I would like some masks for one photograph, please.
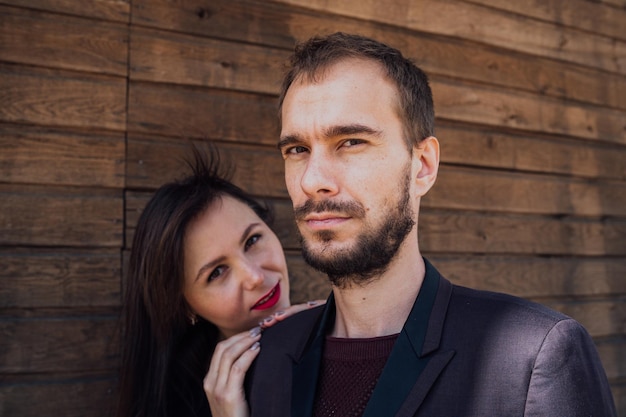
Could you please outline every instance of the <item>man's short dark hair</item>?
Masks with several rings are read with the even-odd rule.
[[[297,45],[289,63],[288,71],[283,80],[279,98],[279,118],[286,92],[295,80],[300,79],[306,82],[313,82],[322,75],[323,71],[332,65],[344,59],[353,58],[358,58],[370,60],[377,62],[381,65],[389,78],[397,87],[400,100],[399,115],[404,123],[405,139],[411,147],[418,144],[421,140],[434,134],[434,108],[432,94],[426,74],[411,61],[403,56],[400,51],[367,37],[338,32],[324,37],[314,37]]]

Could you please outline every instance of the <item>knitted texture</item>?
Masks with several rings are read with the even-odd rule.
[[[318,417],[360,417],[363,413],[398,335],[394,335],[368,339],[326,338],[313,416]]]

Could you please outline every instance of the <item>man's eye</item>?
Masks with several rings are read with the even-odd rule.
[[[296,154],[307,152],[307,148],[303,146],[295,146],[288,148],[284,151],[285,155]]]
[[[259,234],[255,234],[246,240],[244,248],[247,250],[258,241],[261,237],[261,235]]]
[[[209,282],[213,281],[223,275],[226,269],[226,267],[224,266],[218,266],[210,273],[207,279]]]
[[[350,147],[358,145],[364,143],[365,141],[361,139],[349,139],[343,142],[343,146]]]

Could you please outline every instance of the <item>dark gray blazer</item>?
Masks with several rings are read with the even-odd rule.
[[[366,409],[364,417],[413,416],[446,417],[505,417],[509,416],[582,417],[611,417],[617,415],[607,380],[592,340],[583,327],[571,318],[534,303],[507,295],[474,290],[454,285],[444,278],[426,260],[426,276],[418,297],[387,362]],[[248,375],[246,390],[253,417],[307,417],[311,415],[325,336],[334,323],[335,306],[332,294],[325,306],[300,313],[265,331],[261,341],[261,351]]]

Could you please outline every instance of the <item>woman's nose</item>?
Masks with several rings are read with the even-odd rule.
[[[263,284],[265,277],[262,268],[258,265],[251,262],[244,262],[243,273],[244,274],[243,281],[243,285],[246,290],[253,290],[258,286]]]

